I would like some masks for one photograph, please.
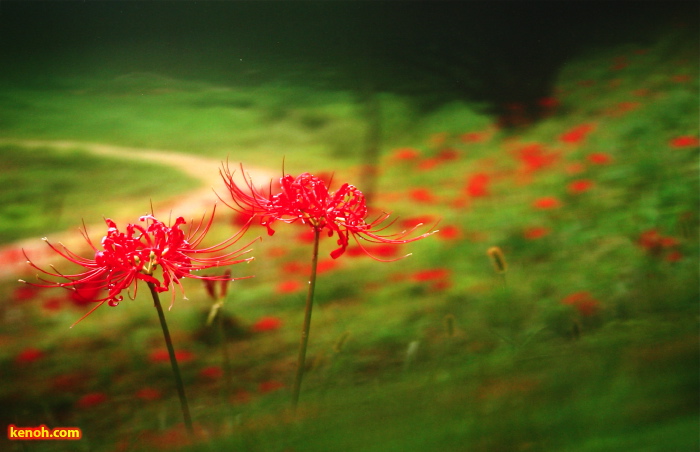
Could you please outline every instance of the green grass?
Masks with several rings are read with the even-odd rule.
[[[256,277],[233,283],[226,301],[233,366],[233,395],[226,396],[221,383],[200,374],[204,368],[221,365],[219,351],[204,323],[210,304],[201,285],[186,281],[187,301],[178,294],[168,318],[176,348],[191,351],[194,359],[180,363],[195,419],[207,437],[183,450],[316,451],[693,451],[699,444],[698,255],[698,146],[675,148],[669,141],[680,136],[698,137],[698,51],[669,37],[648,49],[625,47],[595,52],[564,67],[556,87],[562,105],[556,114],[526,129],[506,132],[491,127],[494,120],[458,101],[430,114],[419,115],[409,99],[382,93],[384,121],[381,172],[375,204],[403,220],[428,215],[441,220],[439,229],[456,228],[460,235],[447,239],[438,235],[400,248],[413,256],[390,264],[346,255],[335,261],[338,267],[320,275],[298,420],[290,415],[291,385],[308,275],[293,268],[308,265],[310,246],[296,238],[304,229],[280,224],[274,237],[255,229],[265,240],[254,245],[255,262],[233,268],[235,275]],[[234,162],[278,168],[284,154],[288,171],[335,170],[335,183],[360,179],[358,148],[364,123],[351,93],[266,82],[269,86],[223,89],[144,74],[101,81],[80,80],[55,93],[4,92],[18,104],[26,102],[26,116],[5,114],[1,136],[93,141],[215,155],[236,148]],[[63,292],[42,291],[33,302],[14,303],[15,282],[0,285],[5,302],[0,304],[0,372],[9,383],[0,387],[0,405],[8,408],[3,422],[21,425],[77,425],[84,429],[84,450],[150,449],[180,443],[181,421],[167,363],[150,363],[149,353],[164,346],[146,293],[117,307],[102,307],[70,331],[67,327],[85,311],[67,307],[55,313],[40,306]],[[45,156],[20,162],[39,176],[22,173],[16,187],[34,179],[42,191],[16,190],[17,204],[41,221],[34,193],[57,192],[69,199],[92,185],[74,177],[76,167],[90,169],[93,184],[114,174],[110,162],[74,152],[12,150]],[[162,188],[163,183],[143,176],[150,171],[140,166],[121,175],[132,180],[123,193],[93,191],[84,204],[109,209],[143,202],[144,182]],[[535,143],[555,156],[551,165],[527,175],[513,154],[524,145]],[[489,196],[467,198],[464,187],[475,173],[490,174]],[[501,246],[509,265],[505,280],[495,273],[485,252],[490,246]],[[583,292],[595,301],[596,312],[588,314],[565,303],[568,296]],[[650,251],[640,246],[640,235],[654,229],[668,239],[665,247]],[[563,143],[560,135],[585,123],[596,126],[579,144]],[[250,327],[263,316],[278,316],[283,326],[275,331],[253,332]],[[16,365],[14,356],[30,345],[45,352],[43,360]],[[79,410],[75,401],[89,392],[105,392],[105,404]],[[419,162],[397,162],[392,151],[405,145],[422,153]],[[427,170],[419,165],[449,147],[459,156]],[[531,203],[547,195],[558,198],[562,207],[538,211]],[[162,390],[162,399],[144,402],[134,395],[146,386]],[[567,185],[582,178],[594,182],[589,192],[572,193]],[[415,274],[427,270],[443,270],[441,281],[420,281]],[[491,135],[482,142],[464,143],[460,134],[481,131]],[[279,292],[277,284],[291,280],[303,286],[295,293]],[[225,218],[215,223],[212,233],[220,237],[231,232]],[[410,194],[415,188],[426,188],[435,200],[421,201]],[[531,227],[546,227],[548,234],[533,240],[524,233]],[[320,261],[327,261],[335,240],[323,240]],[[285,388],[266,394],[258,385],[273,380]],[[588,157],[604,152],[611,162],[596,166]],[[609,69],[617,56],[627,57],[627,68]],[[445,326],[446,315],[454,318],[456,332],[450,338]],[[36,443],[36,450],[55,450],[63,445]],[[28,117],[39,114],[47,120],[31,125]],[[61,220],[74,217],[65,203]],[[408,363],[407,353],[411,343],[418,345]],[[115,129],[108,127],[107,115],[114,115]]]

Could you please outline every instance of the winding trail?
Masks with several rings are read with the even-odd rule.
[[[225,193],[225,187],[216,170],[221,166],[221,161],[213,158],[184,154],[173,151],[116,146],[107,144],[70,141],[0,139],[0,144],[11,144],[29,148],[46,147],[57,149],[79,149],[87,151],[95,155],[135,161],[144,161],[170,167],[202,182],[201,188],[182,195],[166,205],[159,205],[155,212],[157,218],[167,218],[170,214],[198,219],[206,212],[211,212],[212,206],[217,200],[214,190],[218,193]],[[39,237],[35,237],[0,246],[0,278],[26,276],[30,269],[22,252],[22,248],[38,264],[43,267],[56,258],[56,254]],[[50,241],[54,244],[62,243],[74,252],[79,253],[87,248],[86,242],[76,230],[71,230],[51,234]],[[256,185],[263,185],[280,175],[270,170],[245,166],[246,172]],[[98,243],[104,233],[104,222],[86,225],[92,239]],[[113,218],[119,224],[134,222],[134,218],[123,219]],[[240,170],[234,174],[242,181]],[[232,167],[239,162],[231,162]]]

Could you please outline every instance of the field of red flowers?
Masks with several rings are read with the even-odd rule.
[[[315,160],[313,155],[289,154],[284,158],[290,178],[261,187],[257,197],[247,198],[256,185],[216,190],[220,198],[212,223],[173,218],[133,220],[89,231],[93,247],[70,247],[75,256],[48,238],[55,250],[28,259],[51,274],[43,284],[28,264],[20,276],[29,283],[67,286],[48,289],[7,279],[0,284],[0,424],[82,428],[81,441],[0,442],[2,450],[84,450],[409,451],[511,451],[564,450],[577,452],[698,450],[698,409],[699,192],[698,170],[699,132],[697,48],[672,33],[654,46],[605,49],[570,62],[562,70],[551,97],[539,100],[544,117],[535,123],[521,117],[519,129],[503,128],[503,121],[455,105],[433,114],[407,138],[381,149],[375,192],[362,195],[344,184],[359,180],[367,167],[346,158]],[[310,276],[315,293],[305,361],[297,358]],[[174,355],[189,402],[194,434],[188,436],[171,367]],[[148,287],[161,294],[174,350],[168,351]],[[280,169],[283,162],[252,155],[243,165]],[[295,374],[301,361],[304,380],[298,395]],[[21,145],[7,146],[2,154],[20,153]],[[211,177],[218,180],[220,167],[211,166]],[[520,105],[508,109],[517,117]],[[365,212],[364,195],[372,201]]]

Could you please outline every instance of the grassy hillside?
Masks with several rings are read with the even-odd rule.
[[[698,50],[671,35],[650,48],[627,47],[595,51],[563,67],[552,98],[542,100],[548,116],[535,124],[509,132],[470,105],[457,101],[429,114],[418,113],[407,98],[381,93],[383,141],[375,208],[393,212],[396,230],[439,220],[439,232],[426,239],[394,248],[370,248],[384,258],[412,253],[411,257],[391,263],[377,262],[351,249],[337,260],[329,258],[335,241],[323,241],[306,377],[299,412],[293,417],[289,405],[311,251],[307,229],[282,224],[271,238],[260,227],[248,232],[265,238],[254,246],[255,262],[234,267],[234,276],[256,275],[232,284],[224,306],[232,370],[228,386],[216,333],[204,323],[212,302],[199,284],[186,284],[188,301],[178,295],[168,315],[200,439],[183,450],[342,451],[689,451],[698,449],[698,221]],[[0,112],[2,136],[97,141],[219,155],[230,152],[233,161],[277,169],[284,155],[286,170],[295,174],[308,170],[334,172],[334,186],[362,178],[360,150],[366,123],[352,94],[273,85],[251,90],[223,90],[151,76],[132,76],[99,84],[77,81],[53,94],[4,91],[20,109],[16,117]],[[161,359],[162,339],[147,293],[113,308],[103,306],[72,330],[67,327],[88,309],[76,306],[60,291],[28,291],[11,281],[3,283],[0,365],[2,422],[23,425],[80,426],[85,450],[143,450],[178,448],[185,440],[168,364]],[[501,248],[508,266],[504,274],[496,271],[486,251],[495,245]],[[231,234],[231,216],[220,215],[213,235]],[[35,450],[76,450],[65,444],[36,442]]]

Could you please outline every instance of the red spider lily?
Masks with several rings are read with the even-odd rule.
[[[685,135],[687,136],[680,136],[673,139],[669,141],[670,146],[677,148],[696,147],[700,146],[700,141],[697,137],[691,136]]]
[[[549,228],[545,227],[531,227],[524,230],[523,234],[526,239],[531,240],[536,240],[548,235],[552,232]]]
[[[585,140],[585,139],[589,133],[595,130],[596,126],[593,124],[583,124],[575,127],[566,132],[559,137],[560,141],[565,143],[576,144],[580,143]]]
[[[592,153],[587,156],[588,160],[592,163],[598,165],[604,165],[608,164],[612,162],[612,158],[609,154],[603,153]]]
[[[167,349],[161,349],[153,352],[149,355],[149,360],[152,362],[168,362],[170,358]],[[176,357],[179,362],[184,362],[191,361],[195,356],[192,352],[185,350],[178,350],[174,352]]]
[[[553,165],[559,157],[559,154],[554,152],[547,152],[547,150],[542,144],[536,143],[532,143],[523,146],[515,151],[515,158],[521,162],[521,170],[526,173],[534,172],[546,167]]]
[[[278,329],[282,326],[282,322],[279,318],[275,317],[268,317],[261,317],[257,322],[252,325],[251,330],[255,332],[273,331]]]
[[[224,375],[223,369],[218,366],[210,366],[200,370],[199,375],[203,378],[209,380],[216,380],[220,378]]]
[[[393,159],[398,160],[413,160],[417,159],[420,155],[420,151],[412,148],[401,148],[395,150],[393,155]]]
[[[427,188],[417,188],[410,191],[409,194],[410,198],[414,201],[422,203],[435,203],[437,200],[436,196]]]
[[[586,179],[576,180],[569,183],[568,187],[568,191],[574,194],[578,193],[582,193],[589,190],[594,187],[594,182],[590,180]]]
[[[303,284],[301,282],[294,280],[289,280],[287,281],[282,281],[277,285],[276,292],[280,294],[291,293],[297,292],[303,288]]]
[[[335,259],[342,255],[348,247],[350,236],[371,256],[369,252],[360,244],[360,239],[373,243],[401,244],[415,241],[426,237],[435,231],[408,238],[419,226],[394,234],[385,235],[379,234],[394,222],[380,226],[390,216],[384,212],[371,222],[366,221],[368,210],[363,193],[354,186],[346,183],[334,192],[329,190],[325,181],[309,173],[304,173],[296,177],[285,175],[280,180],[281,191],[273,195],[271,189],[268,195],[255,188],[248,177],[245,182],[247,190],[236,184],[230,169],[226,165],[219,171],[232,197],[233,205],[227,204],[231,209],[247,212],[260,218],[260,224],[266,227],[269,235],[275,234],[272,226],[275,221],[289,223],[300,222],[319,232],[326,230],[329,237],[337,234],[338,248],[331,252],[331,257]]]
[[[557,198],[553,197],[543,197],[536,200],[532,204],[534,208],[544,210],[557,208],[561,207],[561,202]]]
[[[476,143],[485,141],[489,138],[489,134],[486,132],[469,132],[461,135],[460,140],[464,143]]]
[[[489,186],[491,179],[489,175],[485,173],[477,173],[470,177],[468,181],[465,189],[466,193],[472,197],[483,197],[489,195]]]
[[[82,409],[91,408],[102,404],[107,401],[107,397],[104,393],[98,392],[90,393],[80,398],[77,402],[77,406]]]
[[[570,294],[561,300],[562,304],[569,305],[575,308],[582,317],[590,317],[596,315],[600,310],[600,302],[594,298],[588,291],[581,291]]]
[[[442,228],[438,233],[438,237],[443,240],[451,240],[459,238],[461,235],[461,231],[457,226],[449,225]]]
[[[152,401],[160,399],[162,397],[162,393],[158,390],[150,387],[145,387],[136,392],[136,397],[142,400],[147,401]]]
[[[15,358],[15,364],[24,364],[29,363],[40,360],[44,357],[44,352],[36,348],[31,347],[25,349],[18,354]]]
[[[86,295],[88,300],[100,303],[80,319],[77,323],[106,302],[111,306],[116,306],[125,298],[120,294],[124,290],[129,291],[133,284],[133,294],[129,293],[131,299],[135,299],[139,280],[152,284],[157,292],[165,292],[177,285],[183,290],[179,279],[186,277],[204,280],[233,280],[228,276],[201,276],[194,273],[200,270],[246,262],[253,258],[239,259],[240,255],[249,252],[242,249],[226,253],[227,248],[236,242],[243,231],[212,247],[198,248],[208,232],[214,217],[214,212],[206,225],[203,218],[193,231],[191,224],[187,235],[180,228],[187,223],[182,217],[178,217],[173,226],[168,226],[151,215],[140,217],[141,224],[128,224],[125,232],[121,232],[110,218],[105,220],[108,227],[107,235],[102,238],[100,250],[93,244],[84,228],[81,233],[94,252],[94,259],[84,258],[74,253],[61,244],[57,247],[45,240],[51,249],[64,258],[86,269],[82,272],[73,274],[62,274],[52,266],[52,271],[43,270],[27,258],[29,265],[46,275],[67,280],[67,282],[58,282],[38,277],[42,283],[26,283],[38,287],[61,287],[73,290],[84,302]],[[162,280],[157,277],[155,271],[160,265]],[[103,289],[106,293],[98,294]]]

